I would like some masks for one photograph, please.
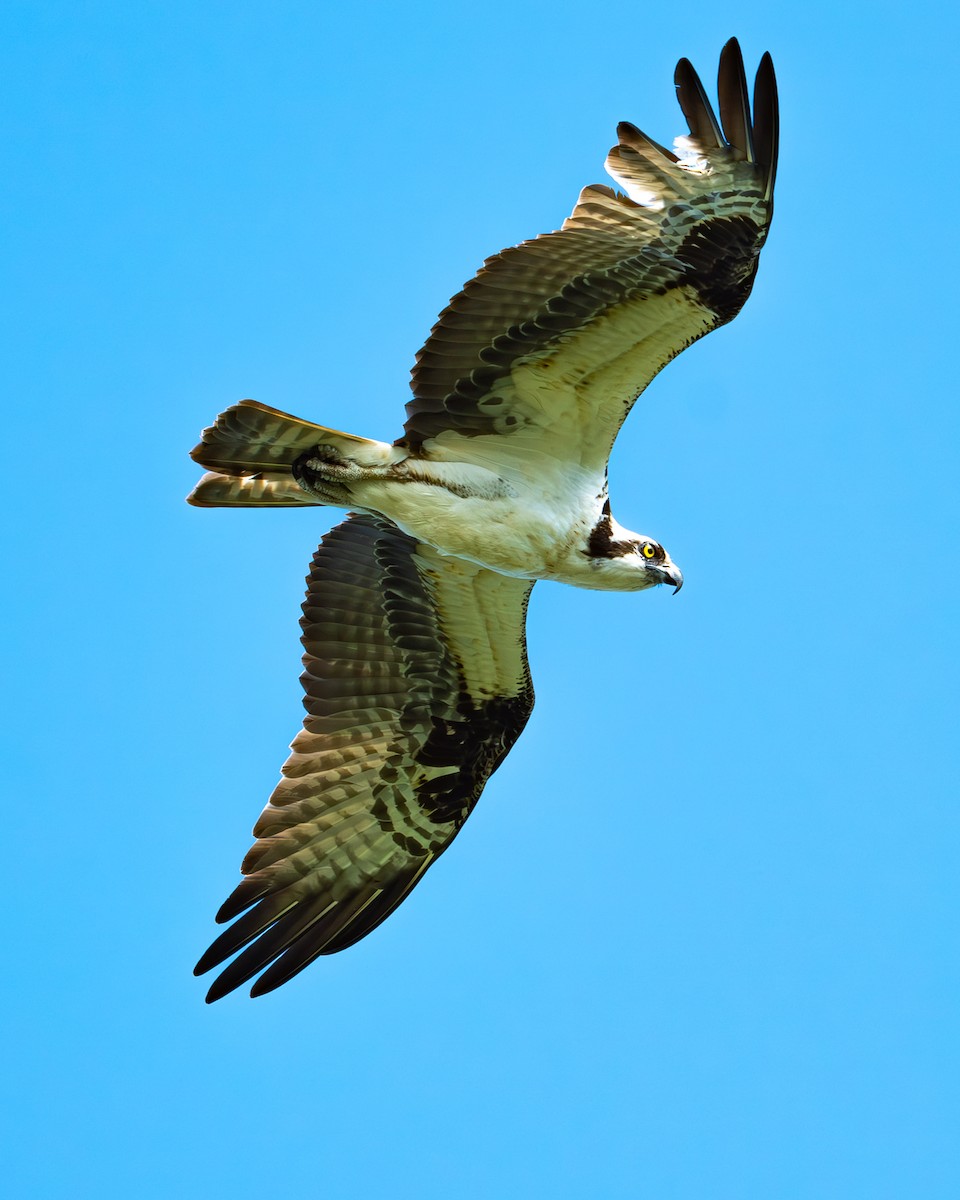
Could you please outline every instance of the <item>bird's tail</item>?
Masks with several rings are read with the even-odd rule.
[[[323,501],[307,492],[299,486],[289,473],[260,472],[247,476],[235,476],[214,472],[206,472],[187,497],[187,503],[200,507],[290,507],[322,505]]]
[[[291,507],[323,504],[322,500],[299,486],[290,469],[302,455],[320,446],[331,448],[344,458],[361,466],[383,466],[397,458],[397,451],[390,445],[327,428],[295,417],[252,400],[244,400],[221,413],[212,425],[204,431],[200,442],[191,452],[191,457],[208,471],[187,498],[189,503],[202,507]]]

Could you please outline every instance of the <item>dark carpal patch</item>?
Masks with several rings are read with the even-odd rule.
[[[442,824],[452,823],[458,828],[465,821],[490,776],[495,771],[520,735],[533,709],[533,690],[529,688],[515,697],[497,697],[475,704],[465,695],[460,696],[457,718],[436,721],[418,756],[418,761],[429,767],[454,766],[457,770],[424,782],[416,790],[417,799],[431,821]]]
[[[747,300],[753,285],[765,233],[747,216],[733,216],[700,223],[681,242],[675,256],[690,268],[681,282],[694,288],[705,306],[717,315],[721,324],[734,318]]]

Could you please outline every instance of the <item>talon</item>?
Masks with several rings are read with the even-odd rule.
[[[349,480],[358,478],[361,473],[360,469],[346,460],[332,446],[318,446],[303,453],[291,466],[292,477],[300,487],[327,503],[346,504],[349,498],[343,483]]]

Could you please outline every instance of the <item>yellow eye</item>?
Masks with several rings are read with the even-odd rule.
[[[649,560],[654,558],[657,552],[655,546],[650,543],[643,543],[641,549],[642,556]]]

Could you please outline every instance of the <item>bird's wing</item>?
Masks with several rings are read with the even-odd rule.
[[[313,560],[302,621],[307,715],[283,769],[283,777],[253,831],[257,839],[241,867],[245,877],[218,913],[218,922],[235,921],[199,960],[198,975],[242,951],[214,982],[206,999],[213,1001],[263,971],[251,994],[270,992],[320,955],[342,950],[367,934],[394,910],[458,833],[488,780],[522,730],[534,703],[525,650],[525,614],[532,583],[508,578],[453,557],[445,557],[402,532],[383,517],[353,515],[324,538]]]
[[[688,60],[680,60],[675,77],[679,100],[690,128],[690,138],[678,139],[679,158],[627,123],[622,124],[606,165],[627,196],[601,186],[587,186],[563,228],[492,256],[440,316],[416,362],[402,443],[426,455],[469,461],[528,477],[533,469],[551,470],[553,461],[602,473],[617,433],[637,396],[666,363],[699,337],[733,318],[748,297],[771,217],[778,134],[776,82],[769,54],[763,57],[757,74],[752,117],[739,45],[732,39],[722,53],[719,72],[720,122]]]

